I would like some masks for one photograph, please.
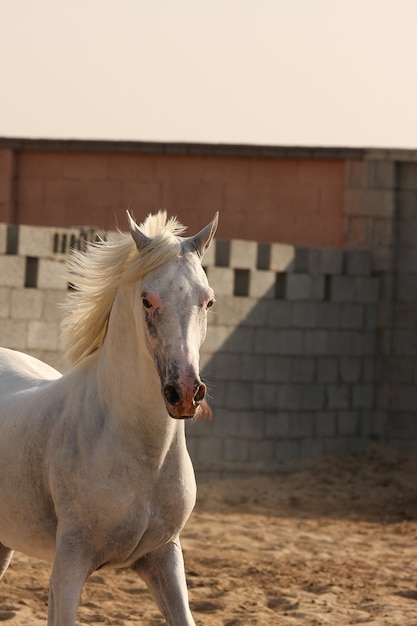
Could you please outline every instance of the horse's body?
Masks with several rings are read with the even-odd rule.
[[[74,626],[82,585],[91,573],[101,567],[133,567],[146,583],[170,626],[191,626],[195,624],[189,609],[179,534],[194,506],[196,489],[193,469],[185,444],[184,418],[195,416],[206,392],[198,373],[199,348],[205,336],[206,310],[214,299],[199,261],[215,232],[217,219],[192,239],[178,237],[179,226],[160,215],[149,217],[141,229],[130,223],[136,247],[124,255],[119,244],[100,244],[93,249],[93,266],[81,253],[74,261],[75,284],[80,290],[65,321],[71,357],[78,362],[64,375],[28,355],[0,349],[0,578],[6,569],[14,549],[39,558],[53,561],[49,598],[48,626]],[[111,272],[99,255],[113,257]]]

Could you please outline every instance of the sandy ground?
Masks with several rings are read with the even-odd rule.
[[[183,542],[191,606],[198,626],[340,625],[359,624],[417,626],[417,455],[371,446],[362,454],[327,458],[296,474],[209,482],[200,485],[198,505],[183,534]],[[94,574],[84,588],[78,619],[79,624],[145,625],[159,626],[165,623],[140,580],[130,570],[101,572]],[[37,626],[45,623],[49,565],[16,554],[14,560],[0,586],[0,620],[9,626]]]

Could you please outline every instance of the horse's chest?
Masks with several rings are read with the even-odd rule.
[[[188,481],[169,486],[155,484],[153,489],[145,495],[139,494],[134,507],[127,511],[124,522],[118,527],[117,538],[113,536],[112,544],[118,546],[117,553],[108,561],[112,564],[128,566],[138,559],[162,546],[178,536],[191,513],[195,502],[195,486],[194,475]]]

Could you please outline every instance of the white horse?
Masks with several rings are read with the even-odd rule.
[[[116,242],[101,242],[91,245],[87,253],[74,253],[71,265],[74,292],[67,303],[64,331],[73,367],[64,375],[28,355],[2,348],[0,357],[0,578],[6,570],[14,549],[53,562],[49,593],[48,626],[74,626],[83,584],[91,573],[101,567],[132,567],[145,582],[170,626],[195,626],[189,607],[179,534],[194,507],[196,492],[194,473],[185,442],[185,419],[196,416],[204,403],[206,388],[199,377],[199,348],[206,335],[207,311],[215,299],[201,265],[201,258],[214,236],[219,216],[193,238],[180,237],[185,228],[161,211],[138,226],[129,216],[131,234]]]

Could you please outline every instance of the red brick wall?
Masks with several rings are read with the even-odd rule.
[[[170,214],[176,214],[189,228],[190,233],[202,227],[218,209],[221,214],[220,238],[283,242],[309,246],[344,246],[344,211],[345,161],[341,159],[242,156],[144,154],[103,151],[49,150],[15,150],[14,155],[14,200],[1,203],[2,196],[10,192],[0,190],[0,221],[24,224],[64,226],[93,225],[101,229],[113,229],[116,221],[123,229],[126,225],[125,210],[130,208],[138,220],[160,208],[166,208]]]

